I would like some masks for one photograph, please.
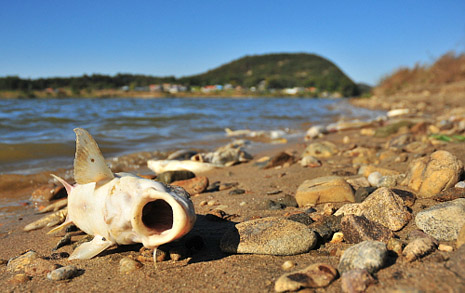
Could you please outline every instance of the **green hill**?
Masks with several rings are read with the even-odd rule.
[[[351,96],[358,95],[359,91],[357,85],[338,68],[335,64],[324,58],[313,54],[301,53],[283,53],[281,54],[272,54],[248,56],[238,59],[202,74],[185,77],[180,79],[181,82],[190,85],[229,84],[247,87],[256,86],[264,81],[267,88],[280,89],[294,87],[314,87],[320,91],[338,92],[345,96]]]
[[[131,90],[148,90],[149,85],[170,84],[175,84],[187,86],[187,93],[192,88],[210,85],[225,85],[240,86],[245,89],[244,93],[248,95],[250,87],[256,87],[258,95],[267,95],[274,92],[279,94],[281,89],[298,87],[307,89],[305,95],[321,96],[324,92],[331,93],[339,93],[343,96],[356,96],[360,94],[360,88],[334,64],[328,60],[314,54],[298,53],[282,53],[250,56],[246,56],[201,74],[178,78],[173,76],[163,77],[129,74],[119,74],[112,76],[99,74],[85,75],[78,77],[65,77],[30,79],[25,79],[15,76],[0,77],[0,91],[13,91],[12,95],[23,96],[27,97],[46,94],[53,96],[79,96],[86,95],[93,96],[99,91],[118,90],[125,87]]]

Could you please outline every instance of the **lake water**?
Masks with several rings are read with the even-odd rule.
[[[151,99],[119,98],[98,99],[70,98],[64,99],[0,100],[0,173],[31,173],[47,169],[71,167],[75,146],[75,136],[73,129],[77,127],[85,128],[94,136],[106,157],[114,156],[139,151],[152,151],[195,147],[198,141],[217,140],[225,137],[224,128],[259,130],[289,130],[293,133],[303,134],[310,124],[326,124],[342,118],[349,119],[353,118],[372,119],[381,113],[353,107],[345,100],[294,98],[171,98]]]

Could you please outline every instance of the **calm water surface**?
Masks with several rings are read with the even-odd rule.
[[[118,98],[112,99],[91,99],[71,98],[69,99],[23,100],[0,100],[0,173],[30,173],[52,168],[71,166],[74,154],[75,142],[74,128],[79,127],[85,128],[94,136],[106,157],[138,151],[151,151],[195,147],[198,141],[219,139],[225,136],[224,128],[262,130],[288,129],[295,133],[303,133],[310,124],[325,124],[341,118],[350,119],[356,117],[372,119],[381,113],[357,108],[342,100],[291,98],[216,99],[212,98],[173,98],[151,99]]]

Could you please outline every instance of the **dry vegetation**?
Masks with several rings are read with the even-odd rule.
[[[465,53],[457,54],[453,52],[449,52],[442,56],[432,65],[422,65],[418,64],[413,68],[400,68],[392,74],[384,78],[380,83],[372,92],[378,96],[388,96],[400,94],[419,93],[423,93],[427,95],[439,93],[440,91],[455,92],[465,90]]]

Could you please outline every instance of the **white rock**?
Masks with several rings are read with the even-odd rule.
[[[382,175],[380,172],[375,171],[370,174],[367,179],[371,186],[377,187],[380,183],[383,176]]]

